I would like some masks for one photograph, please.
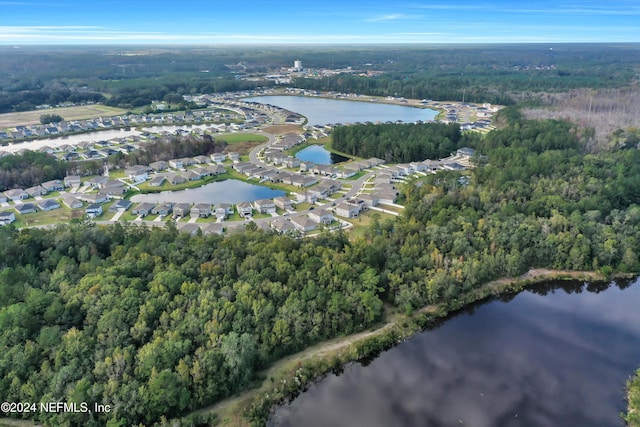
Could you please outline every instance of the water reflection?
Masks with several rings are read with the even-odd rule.
[[[312,145],[296,153],[295,157],[303,161],[312,162],[318,164],[327,165],[339,163],[344,162],[348,160],[348,158],[331,152],[327,150],[321,145]]]
[[[534,291],[521,293],[506,304],[495,300],[476,308],[474,313],[462,312],[439,327],[421,334],[384,353],[367,367],[351,364],[341,376],[331,375],[301,395],[289,405],[279,408],[270,424],[282,426],[449,426],[471,425],[476,427],[539,426],[624,426],[618,415],[624,408],[623,385],[627,377],[640,363],[640,284],[624,289],[626,283],[605,288],[600,284],[563,283],[555,287],[536,287]]]

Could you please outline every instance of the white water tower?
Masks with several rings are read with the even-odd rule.
[[[295,60],[294,63],[294,69],[297,71],[301,71],[303,70],[302,61],[300,60]]]

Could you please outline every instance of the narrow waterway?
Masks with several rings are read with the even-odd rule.
[[[460,313],[433,330],[426,331],[385,352],[365,366],[358,364],[348,365],[341,375],[330,375],[288,404],[277,409],[270,422],[271,426],[363,426],[504,427],[517,426],[540,427],[577,426],[583,427],[624,426],[618,414],[625,409],[624,384],[629,375],[640,366],[640,283],[636,281],[606,285],[561,282],[537,287],[513,297],[481,304]]]

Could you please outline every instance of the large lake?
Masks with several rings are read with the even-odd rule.
[[[225,203],[233,204],[243,202],[251,202],[256,200],[272,198],[286,195],[284,191],[271,189],[263,186],[251,184],[238,180],[228,179],[228,180],[211,183],[198,188],[175,191],[167,191],[159,193],[149,194],[141,194],[133,196],[131,200],[136,203],[144,202],[159,203],[169,202],[172,203],[210,203],[214,204]]]
[[[260,96],[243,99],[244,101],[255,102],[277,106],[293,112],[301,114],[307,118],[310,125],[321,125],[341,123],[370,122],[383,122],[390,121],[394,122],[400,120],[404,122],[429,121],[434,119],[438,113],[436,110],[389,104],[331,99],[313,97],[291,96]]]
[[[618,414],[625,410],[624,383],[640,365],[640,282],[622,290],[619,286],[570,284],[546,285],[521,293],[510,301],[492,301],[463,312],[434,329],[422,333],[382,354],[367,366],[350,364],[340,376],[330,375],[299,396],[290,404],[277,409],[269,424],[273,426],[350,426],[509,427],[513,426],[542,427],[577,426],[584,427],[625,426]]]

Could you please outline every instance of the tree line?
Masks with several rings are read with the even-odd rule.
[[[420,124],[365,124],[336,127],[332,133],[332,148],[356,156],[366,158],[375,157],[385,160],[386,162],[403,163],[428,159],[440,159],[448,156],[457,149],[466,145],[468,138],[462,135],[458,124],[424,123]]]

